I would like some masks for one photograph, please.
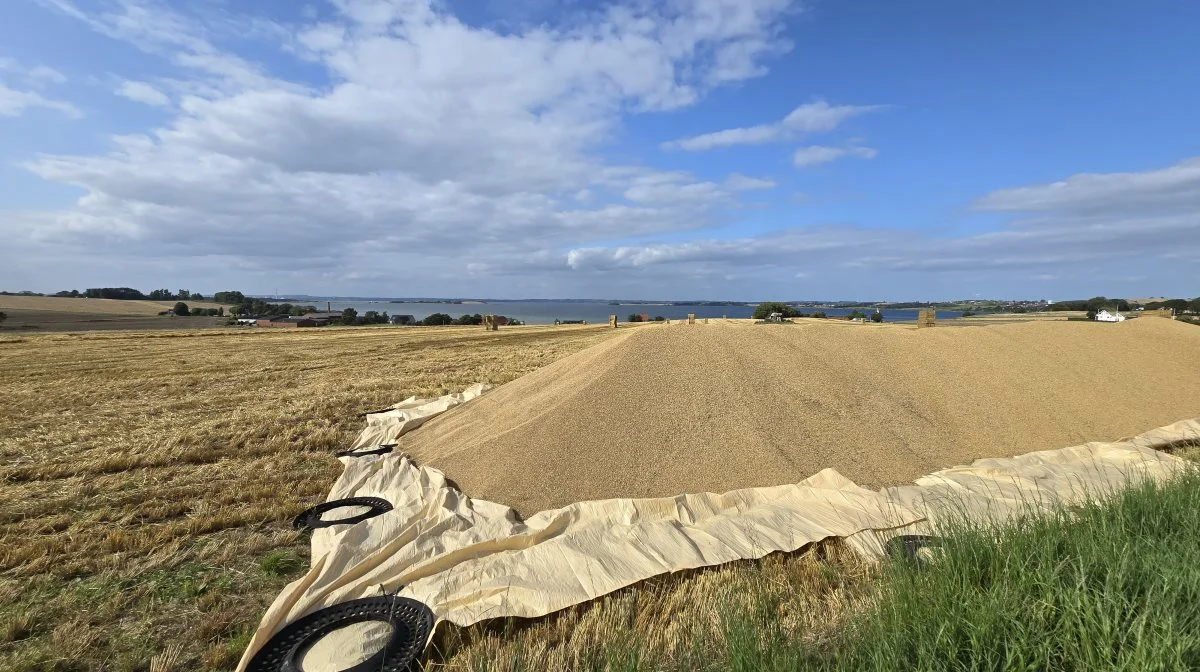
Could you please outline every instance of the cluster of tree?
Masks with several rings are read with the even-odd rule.
[[[1189,300],[1183,299],[1172,299],[1164,301],[1158,301],[1148,302],[1144,307],[1148,310],[1153,310],[1165,308],[1173,309],[1176,314],[1190,313],[1200,313],[1200,297]]]
[[[132,288],[124,287],[105,287],[103,288],[89,288],[81,293],[76,290],[72,290],[69,292],[58,292],[54,296],[66,296],[123,300],[146,300],[148,297],[140,291]]]
[[[170,300],[181,301],[204,301],[203,295],[199,293],[193,293],[185,289],[180,289],[173,293],[167,289],[155,289],[150,292],[148,296],[149,300],[164,301]]]
[[[176,316],[199,316],[222,317],[226,314],[223,307],[215,308],[205,308],[193,307],[191,308],[185,303],[181,301],[176,303],[170,311],[165,311],[160,314],[172,314]]]
[[[310,305],[299,306],[288,303],[270,303],[258,298],[243,297],[243,300],[230,308],[230,314],[236,316],[253,316],[302,315],[317,312],[317,308]]]
[[[634,313],[628,316],[628,322],[644,322],[642,315]],[[665,321],[666,318],[660,315],[648,319],[644,321],[652,321],[660,322]]]
[[[212,300],[217,303],[232,305],[239,305],[245,302],[247,297],[241,291],[223,291],[214,293]]]
[[[205,300],[201,293],[193,293],[188,290],[182,289],[175,292],[165,289],[155,289],[147,294],[139,290],[127,287],[103,287],[101,288],[89,288],[81,292],[75,289],[56,292],[52,296],[71,298],[98,298],[120,300],[188,301],[186,300],[201,301]]]
[[[804,316],[793,307],[787,304],[780,302],[762,302],[756,307],[752,317],[758,320],[768,319],[772,313],[780,313],[783,318],[799,317]]]
[[[828,315],[822,310],[818,310],[811,313],[805,313],[788,304],[780,302],[765,302],[758,305],[753,314],[753,319],[768,319],[772,313],[780,313],[783,318],[808,317],[826,319]],[[856,309],[851,313],[850,318],[857,317],[866,318],[865,313]],[[878,321],[882,321],[882,314],[875,310],[879,315]]]
[[[356,309],[348,307],[342,311],[341,317],[339,322],[343,325],[350,325],[387,324],[390,319],[387,312],[367,311],[362,315],[358,315]]]
[[[1076,300],[1060,301],[1046,307],[1047,311],[1087,311],[1091,317],[1100,310],[1109,310],[1126,311],[1130,310],[1130,305],[1126,299],[1109,299],[1102,296],[1098,296],[1085,300]]]
[[[425,326],[436,326],[455,325],[464,326],[473,325],[477,326],[483,324],[485,318],[480,314],[465,314],[457,319],[446,313],[434,313],[425,317],[420,323]],[[495,318],[500,322],[509,325],[522,325],[523,321],[498,315]]]

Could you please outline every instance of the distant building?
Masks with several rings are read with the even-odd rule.
[[[1102,322],[1121,322],[1126,320],[1125,316],[1124,316],[1119,313],[1110,313],[1106,310],[1101,310],[1096,313],[1095,320]]]
[[[417,325],[417,321],[413,315],[409,315],[393,315],[389,318],[392,325],[405,326],[413,326]]]

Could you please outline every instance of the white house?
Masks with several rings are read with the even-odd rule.
[[[1096,313],[1095,320],[1102,322],[1121,322],[1126,320],[1126,318],[1118,312],[1110,313],[1106,310],[1101,310]]]

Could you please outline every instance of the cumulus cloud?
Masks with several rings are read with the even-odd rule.
[[[678,149],[688,151],[702,151],[739,145],[751,145],[790,140],[801,135],[833,131],[849,118],[885,108],[881,105],[830,105],[825,101],[819,100],[796,108],[780,121],[766,124],[728,129],[668,142],[661,145],[665,149]]]
[[[153,106],[165,106],[169,104],[170,98],[150,84],[143,82],[126,80],[118,87],[115,93],[130,100]]]
[[[819,146],[810,146],[797,149],[792,156],[793,165],[799,168],[803,168],[831,162],[844,157],[849,157],[865,159],[873,159],[877,154],[877,150],[871,148],[855,146],[841,147]]]
[[[616,4],[562,21],[501,32],[465,24],[436,2],[421,0],[335,0],[333,14],[281,36],[276,25],[255,34],[282,39],[285,50],[326,69],[327,85],[279,78],[257,63],[219,47],[227,27],[191,10],[135,0],[120,0],[95,11],[65,0],[45,0],[56,10],[173,66],[177,74],[148,83],[124,80],[116,93],[155,106],[177,99],[174,115],[163,127],[113,138],[110,152],[92,155],[41,155],[23,165],[46,180],[80,187],[87,195],[64,211],[5,218],[0,227],[44,246],[82,245],[123,255],[179,253],[194,257],[233,254],[257,272],[292,267],[289,255],[301,255],[320,272],[334,273],[349,260],[386,259],[391,264],[412,254],[406,269],[430,269],[432,278],[462,273],[460,259],[471,258],[473,273],[524,266],[564,269],[566,245],[687,230],[718,224],[741,190],[767,188],[767,181],[739,176],[723,182],[606,161],[600,151],[624,116],[690,105],[716,87],[763,74],[763,61],[789,48],[780,36],[787,0],[706,0],[662,5]]]

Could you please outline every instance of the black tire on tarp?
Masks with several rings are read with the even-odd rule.
[[[381,444],[373,449],[367,449],[363,448],[344,451],[336,453],[336,457],[363,457],[373,455],[378,455],[392,453],[397,444]]]
[[[394,596],[380,596],[349,601],[323,609],[303,617],[281,629],[253,656],[247,668],[248,672],[301,672],[300,659],[307,650],[327,634],[343,627],[357,623],[376,621],[390,624],[393,629],[386,644],[369,659],[345,669],[341,672],[404,672],[422,654],[434,622],[432,611],[425,605],[415,600]]]
[[[300,531],[317,529],[337,525],[349,525],[381,515],[392,510],[393,506],[390,502],[383,498],[367,496],[346,498],[323,503],[310,508],[298,515],[293,522],[293,528]],[[340,508],[366,506],[372,510],[342,519],[324,520],[320,517],[326,513]]]
[[[943,545],[941,538],[933,535],[899,535],[888,540],[885,545],[885,551],[888,557],[899,560],[909,560],[923,565],[924,561],[919,557],[918,552],[923,548],[939,548]]]

